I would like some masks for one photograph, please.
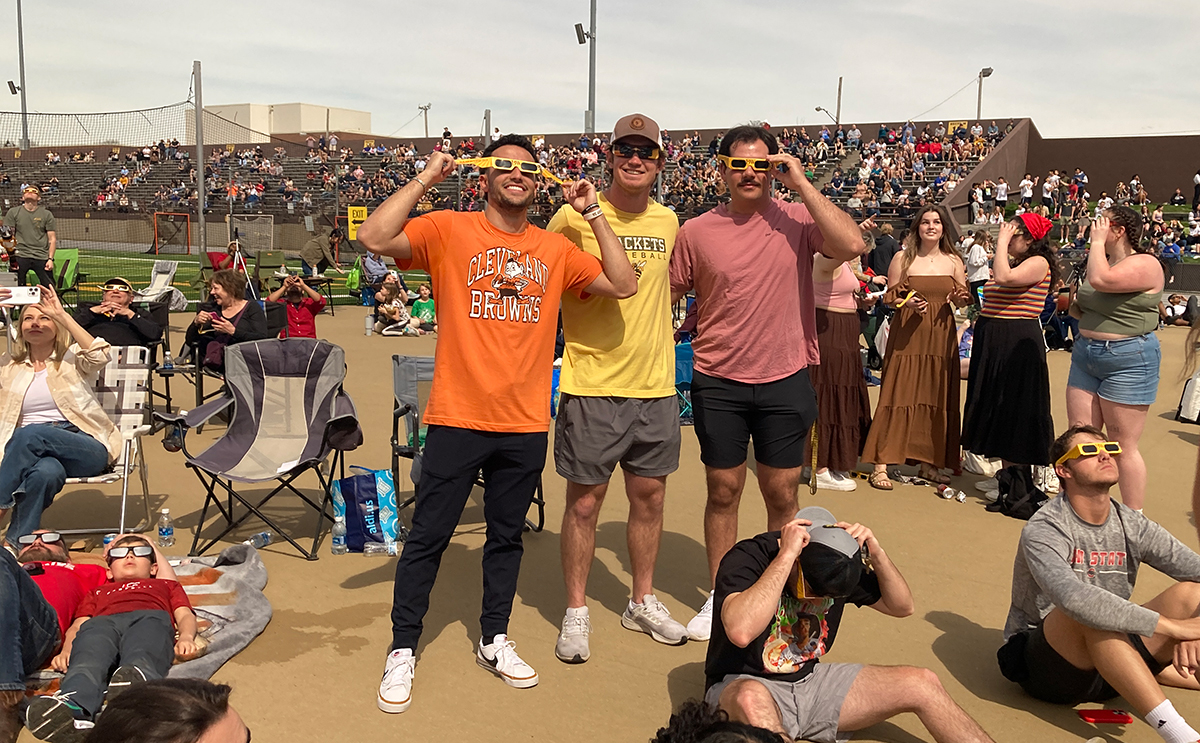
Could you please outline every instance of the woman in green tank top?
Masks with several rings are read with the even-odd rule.
[[[1074,295],[1071,311],[1080,321],[1081,338],[1074,345],[1066,399],[1070,425],[1088,424],[1106,430],[1108,436],[1122,444],[1119,487],[1124,505],[1140,510],[1144,504],[1147,470],[1138,447],[1150,404],[1154,403],[1158,385],[1161,354],[1155,331],[1158,326],[1158,305],[1165,280],[1162,267],[1146,246],[1141,246],[1142,218],[1132,208],[1121,206],[1110,208],[1093,224],[1086,276]]]

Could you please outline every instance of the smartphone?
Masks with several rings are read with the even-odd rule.
[[[36,304],[41,301],[41,297],[40,286],[27,286],[23,287],[10,287],[10,297],[1,304],[8,306],[19,306]]]
[[[1091,723],[1128,724],[1133,722],[1133,717],[1128,713],[1123,710],[1115,709],[1081,709],[1076,712],[1082,720]]]

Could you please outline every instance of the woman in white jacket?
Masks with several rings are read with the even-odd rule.
[[[51,287],[41,286],[42,301],[22,310],[13,352],[0,359],[0,446],[4,447],[0,465],[0,517],[10,510],[14,512],[5,539],[14,548],[19,538],[39,528],[41,515],[64,485],[67,477],[87,477],[101,474],[121,451],[121,435],[102,409],[85,377],[99,370],[109,362],[109,342],[93,337],[66,312]],[[9,298],[9,290],[0,288],[0,304]]]

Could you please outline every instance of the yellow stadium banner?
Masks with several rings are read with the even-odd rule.
[[[951,134],[955,131],[960,127],[965,128],[969,128],[968,122],[964,120],[965,121],[953,121],[949,122],[947,131]]]
[[[365,139],[364,142],[364,147],[374,147],[375,145],[375,140],[373,139]]]
[[[348,239],[353,240],[357,240],[357,232],[359,227],[367,218],[367,206],[349,206],[347,209]]]

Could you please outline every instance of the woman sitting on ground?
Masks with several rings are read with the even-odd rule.
[[[223,269],[215,273],[212,279],[209,301],[201,304],[200,309],[186,332],[185,343],[187,347],[195,349],[195,359],[206,367],[220,372],[224,371],[224,350],[227,345],[248,341],[265,339],[269,337],[264,310],[258,302],[245,300],[247,280],[245,275],[233,269]]]
[[[411,327],[412,318],[406,305],[407,293],[402,287],[399,277],[393,272],[388,274],[385,278],[379,292],[375,296],[376,301],[375,318],[375,332],[383,333],[385,329],[390,334],[417,335],[418,331],[415,327]]]
[[[0,518],[13,509],[5,541],[15,549],[19,538],[39,529],[41,515],[69,477],[89,477],[101,474],[122,450],[122,436],[100,406],[85,378],[103,368],[110,361],[109,343],[88,333],[64,310],[52,287],[42,286],[41,301],[22,310],[12,353],[0,359],[0,440],[4,452],[0,465]],[[11,290],[0,287],[0,303],[7,299]]]

